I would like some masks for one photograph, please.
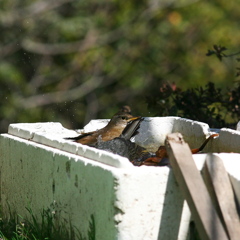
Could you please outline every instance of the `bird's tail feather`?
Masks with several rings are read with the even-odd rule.
[[[75,140],[76,141],[84,137],[88,136],[92,134],[92,132],[88,132],[90,133],[84,133],[76,137],[68,137],[63,139],[70,140]]]

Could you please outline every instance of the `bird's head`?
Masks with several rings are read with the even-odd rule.
[[[134,117],[131,115],[127,113],[120,113],[122,114],[118,114],[114,115],[109,123],[109,124],[118,126],[124,128],[127,126],[128,122],[141,118],[142,117]]]

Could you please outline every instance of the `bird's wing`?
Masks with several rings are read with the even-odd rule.
[[[140,124],[144,119],[142,116],[141,118],[134,120],[128,123],[126,127],[124,129],[120,137],[125,138],[123,139],[129,140],[134,136],[138,134],[138,130],[140,126]]]

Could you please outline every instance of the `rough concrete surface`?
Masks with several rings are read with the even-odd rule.
[[[64,129],[60,123],[23,123],[23,124],[10,124],[8,134],[0,134],[0,154],[1,158],[0,167],[1,185],[0,194],[3,213],[8,214],[8,203],[19,215],[27,215],[26,207],[30,206],[36,214],[45,208],[53,208],[59,217],[66,220],[66,225],[71,224],[86,236],[92,214],[96,225],[96,240],[128,240],[187,239],[189,223],[191,216],[188,206],[182,197],[181,192],[176,183],[170,167],[135,167],[126,158],[101,150],[68,141],[63,138],[77,136],[79,131]],[[182,133],[186,142],[193,148],[199,147],[203,141],[210,135],[211,131],[207,124],[177,117],[158,117],[154,118],[145,118],[141,125],[139,134],[132,140],[154,152],[164,142],[167,134],[178,131]],[[232,131],[221,129],[219,138],[210,144],[213,150],[217,148],[220,153],[222,146],[222,136],[226,137],[225,142],[229,142],[227,151],[231,151],[231,143],[235,141],[240,142],[239,135]],[[238,164],[240,157],[239,155],[220,154],[231,177],[234,187],[238,188],[240,179],[238,172],[232,170],[230,160]],[[91,131],[103,127],[109,120],[93,120],[80,131]],[[197,167],[201,170],[207,154],[196,154],[194,158]],[[234,149],[238,146],[234,143]]]

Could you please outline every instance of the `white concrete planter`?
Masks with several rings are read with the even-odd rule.
[[[1,204],[4,214],[8,212],[7,202],[21,215],[26,215],[26,207],[31,206],[35,213],[50,207],[54,202],[57,212],[61,211],[61,217],[65,219],[85,235],[87,233],[90,216],[94,216],[96,227],[96,240],[111,240],[115,239],[124,240],[187,239],[190,217],[190,213],[187,205],[182,197],[171,170],[167,167],[135,167],[126,158],[101,150],[64,140],[63,138],[78,135],[75,131],[63,128],[59,123],[27,123],[23,124],[11,124],[8,133],[0,135],[0,148],[1,160],[0,164],[1,184]],[[134,138],[135,142],[154,152],[163,143],[167,134],[173,132],[181,132],[185,140],[193,148],[199,147],[211,132],[207,124],[176,117],[160,117],[158,118],[147,118],[142,122],[139,135]],[[220,137],[211,143],[208,148],[219,151],[224,147],[224,151],[230,152],[233,150],[239,152],[240,133],[223,128],[220,132]],[[226,166],[237,194],[240,196],[239,183],[239,174],[230,162],[239,165],[240,154],[219,154]],[[96,128],[101,128],[109,120],[93,120],[83,129],[90,132]],[[198,154],[193,157],[200,170],[207,154]]]

